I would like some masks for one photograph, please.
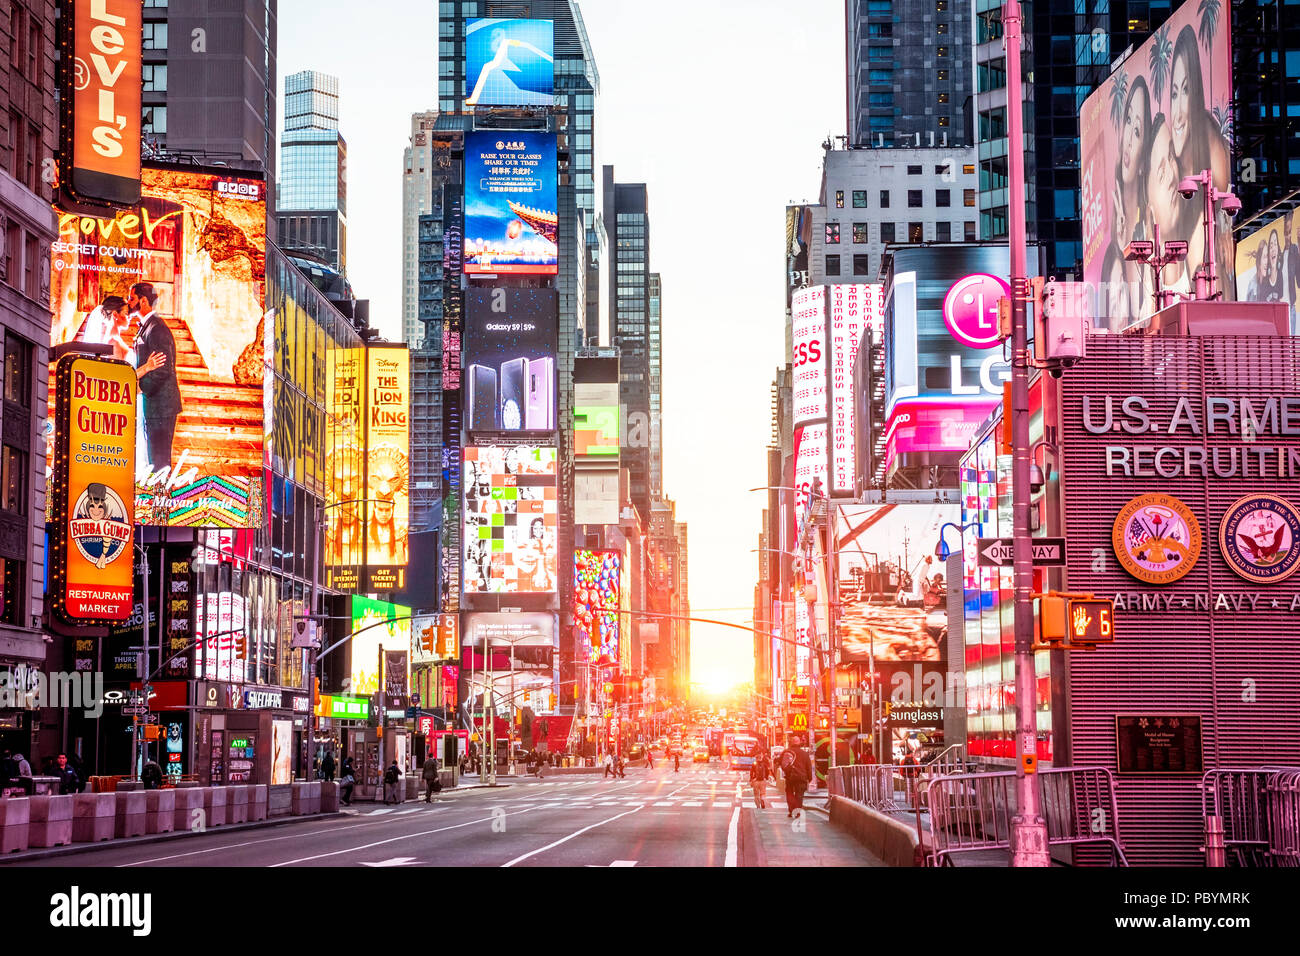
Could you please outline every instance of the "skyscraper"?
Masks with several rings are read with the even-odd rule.
[[[339,93],[337,77],[314,71],[303,71],[285,78],[285,115],[276,205],[279,244],[287,251],[305,253],[319,259],[341,273],[346,273],[346,142],[338,131]]]
[[[418,310],[419,217],[430,212],[433,192],[434,153],[432,132],[435,128],[438,115],[437,110],[412,114],[409,145],[404,149],[402,275],[402,336],[412,350],[421,348],[425,333],[424,323],[420,321]]]

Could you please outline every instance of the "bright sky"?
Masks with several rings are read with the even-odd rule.
[[[749,624],[757,572],[757,534],[765,496],[745,490],[766,483],[765,449],[770,438],[769,384],[783,358],[784,208],[790,201],[815,200],[820,182],[821,142],[845,131],[844,3],[828,0],[585,0],[580,4],[602,81],[595,121],[598,165],[613,164],[617,181],[648,183],[651,269],[663,275],[663,426],[665,491],[677,502],[677,519],[689,522],[690,597],[693,615]],[[340,78],[340,128],[348,144],[348,274],[358,296],[371,299],[371,319],[389,338],[400,338],[402,152],[408,141],[410,114],[436,106],[436,2],[374,1],[361,7],[341,0],[280,0],[278,64],[281,78],[307,68],[332,73]],[[738,629],[692,624],[692,679],[714,691],[752,679],[752,637]]]

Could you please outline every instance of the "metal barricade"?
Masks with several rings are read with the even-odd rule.
[[[982,851],[1010,851],[1011,819],[1016,811],[1016,773],[1012,771],[985,773],[964,773],[937,777],[929,782],[927,803],[930,814],[929,847],[925,855],[926,866],[952,865],[953,854]],[[1034,775],[1051,846],[1099,845],[1108,848],[1116,865],[1127,866],[1119,834],[1119,822],[1113,778],[1108,769],[1091,767],[1043,769]],[[925,839],[918,815],[918,836]]]
[[[1289,768],[1275,773],[1266,784],[1269,827],[1269,855],[1275,867],[1300,867],[1300,768]]]
[[[1289,789],[1300,769],[1275,766],[1249,768],[1220,768],[1206,771],[1201,779],[1202,810],[1206,833],[1207,865],[1250,867],[1295,866],[1295,848],[1300,839],[1296,832],[1295,798]]]

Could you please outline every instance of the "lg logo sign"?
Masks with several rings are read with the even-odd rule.
[[[998,300],[1012,294],[1007,281],[995,276],[977,273],[958,280],[949,290],[943,303],[943,317],[951,335],[961,343],[972,348],[983,349],[994,347],[1001,341],[998,329]]]

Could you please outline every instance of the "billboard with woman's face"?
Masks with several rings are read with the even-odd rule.
[[[545,593],[557,590],[557,450],[553,447],[509,446],[491,445],[464,448],[463,468],[464,508],[464,550],[463,589],[467,592],[519,593]]]
[[[1286,303],[1289,311],[1291,334],[1295,335],[1300,325],[1296,318],[1297,290],[1300,286],[1300,213],[1293,209],[1242,239],[1236,247],[1236,277],[1242,301]]]
[[[1144,45],[1128,57],[1083,104],[1080,120],[1084,279],[1096,294],[1096,327],[1115,330],[1146,322],[1156,309],[1154,271],[1141,263],[1124,261],[1125,248],[1134,240],[1153,240],[1158,227],[1161,241],[1180,240],[1188,242],[1187,260],[1165,266],[1160,277],[1162,288],[1186,295],[1195,291],[1195,275],[1206,261],[1203,197],[1183,198],[1178,192],[1179,181],[1209,168],[1216,189],[1226,190],[1230,187],[1231,110],[1231,60],[1228,4],[1185,3]],[[1227,301],[1237,298],[1230,219],[1221,210],[1216,217],[1215,251],[1220,290]]]

